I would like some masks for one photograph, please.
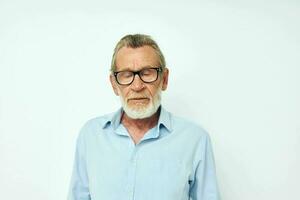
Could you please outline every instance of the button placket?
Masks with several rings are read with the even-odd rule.
[[[130,200],[134,200],[135,186],[137,165],[138,157],[138,146],[139,145],[135,146],[132,152],[130,157],[129,172],[129,179],[128,192],[129,198]]]

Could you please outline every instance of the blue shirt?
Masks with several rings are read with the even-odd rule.
[[[126,129],[120,122],[121,116],[123,111],[121,109],[114,113],[92,119],[87,122],[81,130],[77,140],[76,153],[68,200],[189,200],[190,198],[194,200],[220,200],[216,177],[214,159],[209,136],[206,131],[199,126],[187,120],[174,116],[161,107],[159,120],[157,125],[146,133],[139,143],[135,145]]]

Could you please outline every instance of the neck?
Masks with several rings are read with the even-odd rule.
[[[160,112],[158,111],[161,109],[158,109],[156,113],[151,116],[147,118],[139,119],[134,119],[130,118],[124,111],[121,120],[121,122],[124,126],[128,128],[129,127],[134,128],[132,129],[137,129],[146,131],[154,127],[158,123],[159,115]]]

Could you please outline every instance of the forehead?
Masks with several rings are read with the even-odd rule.
[[[145,67],[149,66],[153,67],[159,65],[159,60],[157,55],[155,51],[152,47],[148,46],[144,46],[138,48],[122,47],[118,52],[116,58],[116,63],[117,71],[122,70],[138,70]]]

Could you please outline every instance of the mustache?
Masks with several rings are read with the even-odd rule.
[[[149,97],[145,96],[135,96],[133,97],[128,97],[127,100],[134,99],[149,99]]]
[[[135,94],[131,94],[133,95],[129,95],[126,99],[128,100],[131,99],[145,99],[145,98],[149,99],[150,98],[149,95],[143,94],[137,94],[139,95]]]

